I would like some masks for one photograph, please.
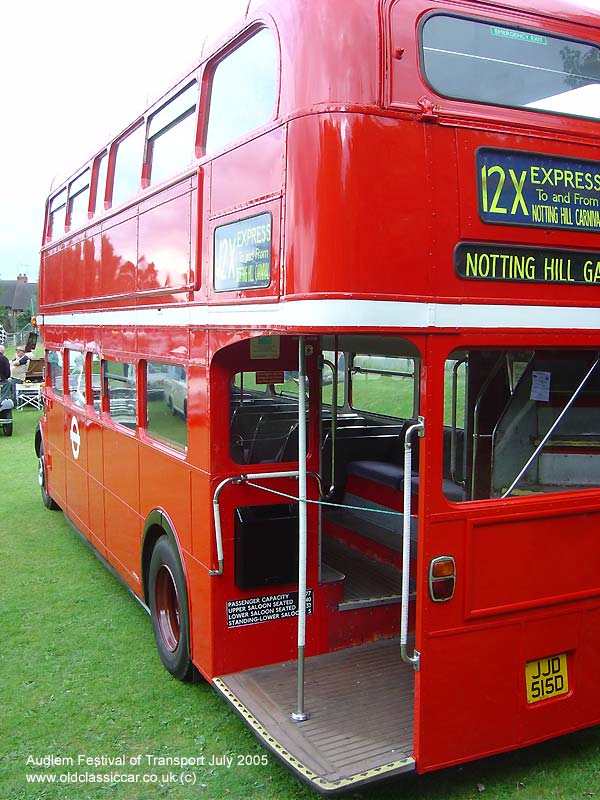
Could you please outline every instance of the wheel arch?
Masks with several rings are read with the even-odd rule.
[[[150,563],[154,547],[159,538],[163,535],[167,536],[177,555],[183,573],[186,595],[185,600],[189,609],[188,577],[185,562],[175,528],[167,513],[161,509],[154,509],[148,515],[143,528],[141,555],[141,566],[143,597],[145,603],[149,604],[149,577]]]

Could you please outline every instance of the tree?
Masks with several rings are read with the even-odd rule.
[[[15,322],[18,331],[30,326],[32,317],[35,316],[37,304],[37,296],[33,295],[29,306],[17,315]]]

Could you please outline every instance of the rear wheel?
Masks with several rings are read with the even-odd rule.
[[[10,421],[6,420],[2,426],[4,435],[7,436],[12,436],[13,432],[13,423],[12,418],[8,418],[10,419]]]
[[[189,615],[185,582],[178,555],[167,536],[163,535],[157,541],[152,554],[149,572],[149,599],[154,635],[161,660],[168,671],[179,680],[188,681],[194,679],[195,671],[190,654]]]
[[[46,467],[46,462],[43,441],[41,439],[39,448],[38,465],[38,482],[40,486],[42,500],[43,504],[47,509],[54,510],[60,509],[58,505],[47,492],[46,487],[46,478],[47,474]]]

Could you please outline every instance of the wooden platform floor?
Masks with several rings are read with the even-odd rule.
[[[414,669],[401,660],[399,641],[387,640],[305,659],[305,710],[310,716],[305,722],[293,722],[290,716],[297,703],[296,662],[273,665],[215,679],[214,684],[267,746],[301,777],[323,793],[336,792],[386,776],[413,769],[413,721]]]

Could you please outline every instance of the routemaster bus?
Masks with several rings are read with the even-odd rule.
[[[420,773],[517,748],[600,723],[600,14],[583,0],[343,0],[251,0],[243,3],[237,26],[203,44],[195,68],[52,191],[47,199],[41,260],[39,319],[45,345],[45,409],[35,441],[43,503],[63,513],[150,612],[158,651],[167,670],[184,681],[201,676],[221,693],[268,748],[317,791],[335,792],[415,769]]]

